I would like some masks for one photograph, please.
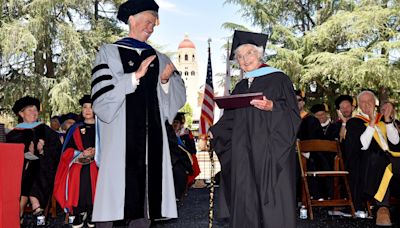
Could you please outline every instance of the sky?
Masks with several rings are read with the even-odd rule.
[[[207,40],[211,37],[211,56],[213,75],[220,73],[225,74],[226,70],[226,50],[223,49],[223,45],[227,43],[227,38],[233,34],[233,31],[222,28],[222,24],[226,22],[231,22],[251,27],[251,23],[241,16],[239,5],[228,4],[224,4],[224,0],[155,0],[159,5],[159,11],[160,25],[156,27],[150,39],[151,42],[162,46],[162,52],[173,52],[177,51],[178,45],[184,38],[185,34],[188,34],[190,40],[194,43],[196,47],[199,70],[200,80],[204,85],[207,66],[207,60],[208,56],[207,49],[208,45]]]

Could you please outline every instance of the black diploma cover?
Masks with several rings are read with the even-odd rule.
[[[262,92],[258,92],[256,93],[238,94],[226,96],[215,97],[214,99],[220,109],[231,109],[247,107],[251,106],[250,101],[254,99],[262,100],[263,98],[263,94]]]

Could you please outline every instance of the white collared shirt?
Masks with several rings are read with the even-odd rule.
[[[362,144],[362,150],[367,150],[369,147],[373,137],[375,131],[377,131],[377,133],[380,139],[383,148],[381,149],[386,150],[385,151],[389,149],[388,144],[383,135],[383,134],[379,128],[375,125],[372,127],[368,125],[366,129],[360,137],[360,140]],[[398,133],[393,123],[388,123],[390,124],[386,124],[386,131],[387,137],[390,142],[395,145],[399,143],[400,142],[400,138]],[[369,116],[364,113],[360,111],[360,114],[365,117],[369,119]],[[376,114],[373,115],[376,116]]]

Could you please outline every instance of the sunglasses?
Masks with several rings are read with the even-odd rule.
[[[297,101],[300,102],[304,100],[302,98],[298,98]]]

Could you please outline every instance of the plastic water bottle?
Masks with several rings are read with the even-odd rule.
[[[37,216],[37,226],[45,226],[46,224],[45,216],[41,215],[39,216]]]
[[[302,219],[307,219],[307,210],[305,206],[303,204],[300,209],[300,213],[299,218]]]
[[[69,224],[73,224],[75,217],[76,216],[70,215],[68,219],[69,223]]]

